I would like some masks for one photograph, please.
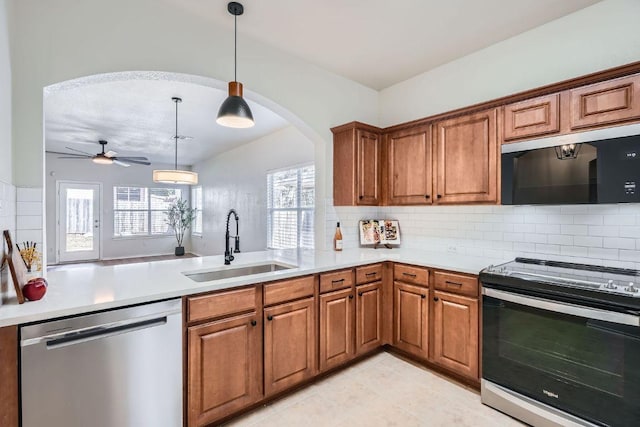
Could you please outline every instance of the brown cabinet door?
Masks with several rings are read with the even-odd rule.
[[[578,88],[569,91],[570,97],[570,105],[571,129],[577,129],[617,123],[640,118],[640,74],[624,77]]]
[[[378,205],[380,198],[380,150],[381,144],[379,135],[375,133],[362,130],[358,130],[356,134],[357,136],[357,168],[356,183],[357,197],[356,204],[361,205]]]
[[[205,425],[231,414],[262,399],[262,388],[261,331],[260,320],[254,312],[188,328],[188,426],[198,426]]]
[[[560,121],[559,110],[560,94],[552,94],[520,102],[507,105],[504,110],[504,140],[508,141],[512,140],[556,133],[560,131]]]
[[[436,182],[436,203],[446,203],[497,202],[497,140],[496,131],[497,109],[490,110],[443,121],[436,124],[436,163],[437,167]]]
[[[478,379],[479,372],[478,367],[479,362],[478,327],[478,299],[455,295],[439,291],[434,291],[433,316],[434,327],[433,352],[434,362],[472,379]]]
[[[308,298],[303,300],[276,306],[264,309],[264,373],[265,395],[269,396],[288,388],[309,378],[315,374],[316,336],[314,298]]]
[[[354,355],[354,324],[353,309],[354,301],[353,290],[351,288],[320,295],[320,343],[319,347],[320,357],[319,362],[321,371],[337,366],[351,359]]]
[[[402,350],[420,357],[428,358],[428,289],[421,287],[398,282],[394,282],[394,346]]]
[[[378,281],[373,283],[356,287],[356,354],[362,354],[375,349],[382,344],[382,281]]]
[[[388,187],[389,205],[430,204],[432,199],[432,156],[430,126],[423,126],[411,130],[399,131],[389,134],[388,139]]]

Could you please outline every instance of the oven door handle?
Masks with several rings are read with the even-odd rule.
[[[483,288],[483,295],[505,301],[549,311],[591,319],[599,320],[609,322],[640,327],[640,316],[629,314],[610,311],[582,306],[566,303],[562,303],[545,299],[508,292],[491,288]]]

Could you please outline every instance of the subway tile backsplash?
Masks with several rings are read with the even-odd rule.
[[[446,251],[452,253],[502,258],[506,260],[519,256],[524,256],[640,269],[640,204],[544,206],[432,206],[359,208],[355,207],[333,207],[328,200],[327,213],[327,244],[330,249],[336,221],[341,221],[345,248],[359,247],[358,220],[365,218],[387,218],[400,220],[402,247],[429,250]]]

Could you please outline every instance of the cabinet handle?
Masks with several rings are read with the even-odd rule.
[[[349,299],[353,299],[355,297],[353,295],[349,295]]]
[[[402,272],[404,273],[401,273],[405,276],[411,277],[413,278],[417,277],[417,275],[413,273]]]
[[[425,195],[425,199],[430,199],[430,195]]]
[[[359,292],[358,295],[358,296],[362,297],[360,296],[363,296],[363,292]]]
[[[251,323],[252,326],[256,326],[257,325],[257,321],[256,320],[252,320]]]
[[[268,315],[267,318],[268,321],[272,321],[273,320],[273,316],[272,315]]]
[[[421,294],[421,299],[425,299],[426,297],[426,295],[425,294]]]
[[[365,276],[367,277],[371,277],[376,275],[378,273],[374,272],[370,272],[372,273],[366,273]]]
[[[336,284],[344,282],[345,280],[343,277],[342,279],[336,280],[332,280],[332,284]]]
[[[462,287],[463,285],[462,283],[449,281],[450,280],[446,280],[445,283],[448,285],[456,286],[458,287]]]
[[[362,200],[363,198],[362,194],[361,196],[360,194],[359,199]]]
[[[434,297],[433,301],[434,300],[436,302],[440,301],[439,300],[439,298],[438,297]]]
[[[438,194],[437,197],[439,199],[443,198],[442,197],[442,195]]]

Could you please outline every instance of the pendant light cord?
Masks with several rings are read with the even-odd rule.
[[[238,82],[237,81],[237,15],[234,15],[234,81]]]
[[[175,124],[176,122],[175,129],[175,137],[174,135],[175,143],[175,170],[178,170],[177,166],[178,150],[178,99],[174,100],[176,107],[176,114],[175,112],[176,119]]]

